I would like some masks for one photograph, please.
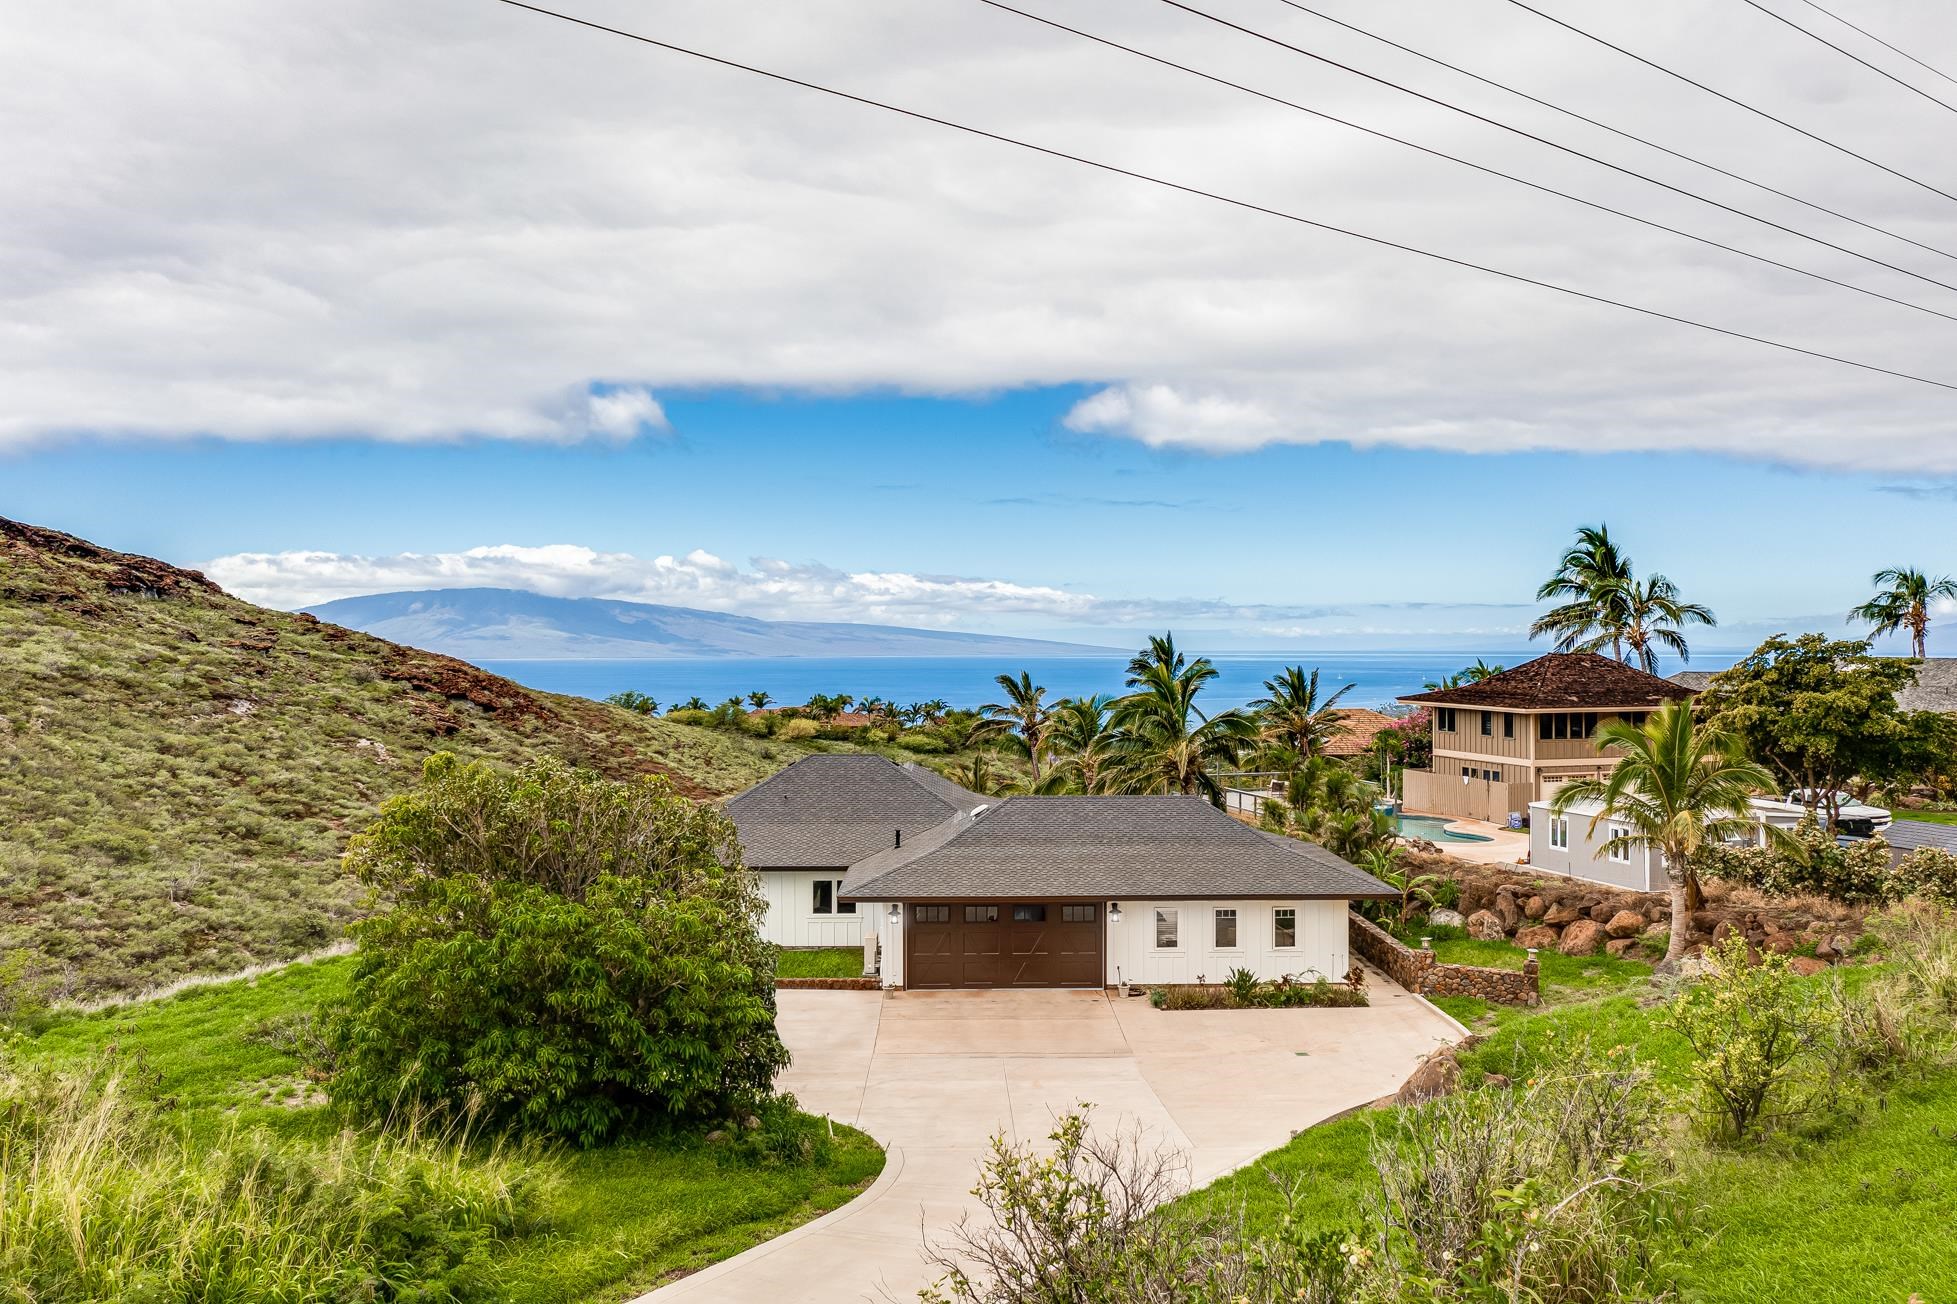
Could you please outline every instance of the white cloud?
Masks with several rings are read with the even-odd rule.
[[[1526,628],[1531,609],[1521,605],[1375,604],[1296,606],[1233,603],[1197,597],[1112,599],[1055,586],[994,577],[929,575],[887,570],[847,571],[820,563],[756,558],[745,568],[701,550],[647,558],[560,544],[539,546],[489,545],[458,552],[364,556],[316,551],[233,554],[204,563],[200,568],[238,597],[288,609],[365,594],[447,588],[514,588],[560,597],[595,597],[727,611],[773,619],[859,621],[985,631],[1136,629],[1197,624],[1239,630],[1251,638],[1485,633],[1515,637]]]
[[[592,432],[621,440],[631,438],[643,432],[667,432],[671,428],[662,406],[644,387],[628,387],[608,392],[593,394],[588,397],[589,427]]]
[[[1274,441],[1283,431],[1274,415],[1261,404],[1214,395],[1188,396],[1165,384],[1127,385],[1102,389],[1077,403],[1062,419],[1067,428],[1080,432],[1127,434],[1151,446],[1183,445],[1221,452],[1255,448]]]
[[[480,0],[352,0],[327,8],[209,0],[190,7],[104,0],[10,13],[0,66],[0,449],[100,433],[136,437],[616,440],[667,428],[656,395],[697,387],[972,394],[1028,384],[1094,383],[1069,422],[1082,431],[1218,452],[1323,439],[1473,450],[1707,449],[1792,463],[1957,474],[1951,395],[1604,309],[772,85]],[[1949,324],[1774,271],[1384,144],[984,8],[876,0],[765,0],[743,7],[581,0],[578,13],[1310,216],[1730,327],[1952,380]],[[1957,207],[1647,72],[1519,12],[1410,0],[1341,15],[1529,90],[1944,248],[1957,249]],[[1054,16],[1344,115],[1682,227],[1947,310],[1950,296],[1443,113],[1162,6],[1048,0]],[[1566,0],[1558,13],[1942,186],[1951,183],[1947,134],[1932,107],[1744,6]],[[1212,0],[1225,15],[1948,280],[1948,264],[1511,100],[1268,2]],[[1957,8],[1871,1],[1867,21],[1927,52],[1957,47]]]

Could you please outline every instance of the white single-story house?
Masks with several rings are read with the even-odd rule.
[[[1318,846],[1249,827],[1196,796],[1077,796],[981,798],[927,771],[868,755],[808,757],[729,803],[750,866],[760,873],[769,895],[768,937],[784,946],[845,945],[873,935],[884,985],[915,989],[1106,986],[1115,984],[1216,982],[1237,967],[1262,976],[1343,979],[1350,969],[1347,916],[1351,900],[1397,896],[1387,885]],[[932,800],[944,806],[943,817],[919,829]],[[841,869],[835,862],[865,847]]]

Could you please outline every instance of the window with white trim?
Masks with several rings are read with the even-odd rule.
[[[1293,948],[1297,945],[1296,914],[1295,908],[1278,908],[1273,911],[1273,948]]]
[[[856,914],[856,903],[840,901],[842,880],[814,880],[812,887],[811,913],[818,915],[841,914]]]
[[[1556,817],[1551,819],[1548,826],[1549,841],[1551,848],[1568,850],[1569,844],[1569,820],[1565,817]]]
[[[1233,908],[1219,908],[1214,911],[1214,946],[1218,949],[1236,949],[1238,945],[1238,927],[1237,910]]]
[[[1624,826],[1612,825],[1609,830],[1610,838],[1607,855],[1611,862],[1629,865],[1632,860],[1632,847],[1628,839],[1628,830]]]
[[[1178,946],[1179,914],[1176,909],[1157,908],[1155,912],[1155,946],[1159,949],[1174,949]]]

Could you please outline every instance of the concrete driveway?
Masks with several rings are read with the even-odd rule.
[[[765,1244],[640,1298],[660,1304],[699,1301],[733,1304],[845,1304],[884,1298],[908,1300],[931,1278],[920,1253],[924,1233],[937,1235],[971,1209],[977,1163],[995,1132],[1021,1142],[1044,1140],[1057,1114],[1091,1101],[1097,1127],[1140,1126],[1188,1155],[1192,1185],[1201,1185],[1282,1145],[1299,1129],[1394,1092],[1425,1054],[1461,1035],[1457,1024],[1370,970],[1370,1008],[1160,1013],[1143,1000],[1089,991],[902,993],[782,991],[779,1026],[795,1060],[780,1083],[808,1110],[857,1126],[889,1147],[887,1167],[874,1186],[850,1204]]]

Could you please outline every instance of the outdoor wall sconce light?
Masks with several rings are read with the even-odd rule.
[[[888,918],[893,921],[900,919],[901,915],[901,909],[900,905],[896,903],[892,903],[888,909]]]
[[[1431,936],[1423,936],[1421,939],[1421,949],[1427,951],[1431,951],[1433,940]]]
[[[1122,921],[1122,913],[1120,905],[1118,901],[1111,901],[1109,905],[1108,917],[1110,922],[1114,924],[1120,924]]]

